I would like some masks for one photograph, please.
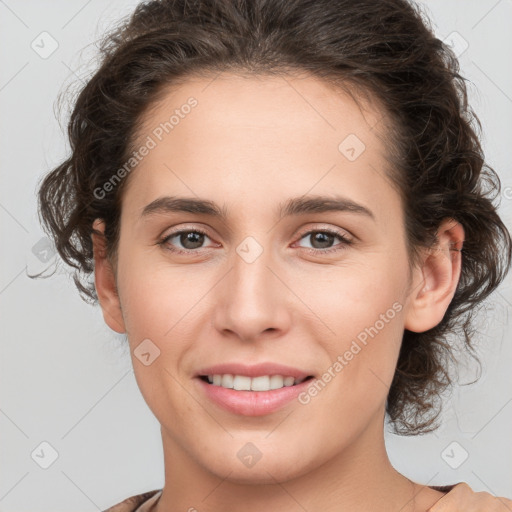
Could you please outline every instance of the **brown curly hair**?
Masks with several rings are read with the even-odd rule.
[[[96,218],[104,219],[107,254],[115,268],[119,231],[121,199],[127,178],[99,199],[95,194],[127,160],[133,150],[142,115],[174,84],[183,83],[192,73],[205,75],[227,71],[257,75],[301,71],[376,99],[392,123],[390,152],[394,161],[391,179],[401,196],[406,222],[407,244],[411,264],[417,261],[420,248],[431,247],[436,241],[436,231],[443,219],[451,218],[461,223],[465,231],[461,275],[455,294],[440,324],[421,334],[405,330],[395,375],[388,396],[386,409],[396,434],[415,434],[434,430],[440,412],[439,397],[452,381],[447,366],[454,349],[446,338],[456,333],[472,353],[474,308],[495,290],[510,269],[512,246],[510,234],[498,215],[494,201],[500,192],[500,179],[485,162],[478,135],[480,123],[467,103],[467,89],[455,55],[433,33],[428,20],[417,6],[404,0],[188,0],[155,0],[139,4],[132,15],[122,21],[100,41],[100,66],[77,96],[68,126],[71,156],[42,179],[38,193],[40,219],[62,259],[75,269],[74,280],[84,301],[98,302],[92,275],[94,267],[91,225]]]

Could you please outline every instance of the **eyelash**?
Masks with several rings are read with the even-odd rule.
[[[325,233],[337,237],[341,242],[341,243],[331,248],[324,249],[304,248],[308,253],[316,255],[336,252],[344,250],[345,246],[352,245],[353,241],[344,236],[342,233],[334,230],[326,229],[317,229],[315,230],[310,230],[301,234],[298,240],[300,241],[307,236],[316,233]],[[197,249],[181,250],[182,249],[171,248],[167,241],[173,238],[184,233],[199,233],[209,238],[208,234],[204,231],[200,229],[195,228],[193,229],[186,229],[178,230],[167,235],[157,243],[171,252],[178,254],[186,254],[188,255],[199,252],[201,248]]]

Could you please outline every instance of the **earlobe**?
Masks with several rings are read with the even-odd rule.
[[[408,302],[408,307],[405,318],[405,329],[415,332],[424,332],[434,327],[440,323],[455,293],[460,276],[462,261],[462,247],[464,239],[464,230],[461,224],[452,219],[445,219],[438,228],[437,237],[438,243],[432,249],[428,250],[421,266],[414,269],[414,277],[409,291]]]
[[[111,264],[106,255],[104,234],[105,224],[101,219],[96,219],[93,224],[93,229],[103,233],[100,235],[93,232],[91,235],[93,245],[94,261],[95,285],[100,305],[102,309],[104,320],[111,329],[119,333],[125,333],[125,327],[115,278],[115,274]]]

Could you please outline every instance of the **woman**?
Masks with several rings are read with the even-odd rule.
[[[381,511],[508,510],[512,501],[472,492],[466,484],[431,487],[409,480],[393,468],[385,451],[383,425],[387,413],[397,433],[416,434],[436,429],[438,395],[451,383],[445,361],[451,350],[446,335],[458,332],[469,346],[472,312],[502,281],[511,264],[511,238],[488,194],[500,186],[495,173],[485,163],[466,103],[466,91],[453,55],[427,28],[415,8],[404,0],[297,0],[161,1],[139,4],[131,18],[103,40],[103,64],[79,95],[69,124],[72,156],[45,178],[39,192],[41,217],[64,260],[78,269],[74,280],[85,298],[99,301],[105,321],[117,333],[126,333],[139,389],[161,425],[165,465],[165,488],[129,498],[108,511],[364,510]]]

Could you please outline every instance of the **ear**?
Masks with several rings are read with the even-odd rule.
[[[437,245],[428,251],[421,266],[414,269],[413,274],[412,284],[409,290],[407,312],[406,310],[404,329],[415,332],[424,332],[434,327],[440,323],[455,293],[461,272],[462,256],[461,251],[465,234],[462,225],[453,219],[445,219],[441,224],[437,232]]]
[[[104,221],[100,219],[96,219],[93,224],[93,229],[101,231],[101,236],[93,232],[91,236],[93,244],[93,248],[95,272],[95,285],[100,304],[106,324],[114,331],[120,333],[125,333],[125,327],[115,277],[115,273],[110,262],[106,256],[106,249],[104,233],[105,225]]]

